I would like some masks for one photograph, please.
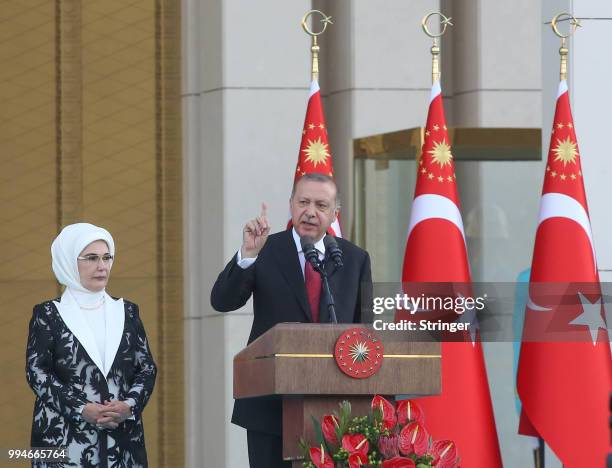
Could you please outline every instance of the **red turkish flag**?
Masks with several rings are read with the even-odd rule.
[[[403,268],[402,281],[411,292],[418,293],[419,283],[453,283],[454,294],[471,294],[471,281],[462,218],[460,212],[453,158],[445,120],[440,84],[436,82],[433,86],[425,131],[425,138],[417,169],[418,173],[407,239]],[[502,467],[495,423],[481,344],[478,340],[476,324],[472,322],[463,342],[442,342],[442,392],[440,396],[421,398],[417,400],[426,416],[426,426],[430,433],[438,439],[449,439],[455,442],[461,457],[461,465],[467,468]]]
[[[609,450],[608,405],[612,373],[609,343],[580,160],[566,82],[560,82],[540,207],[539,222],[535,242],[530,281],[530,296],[527,304],[516,386],[523,406],[519,434],[540,436],[547,442],[566,468],[603,467]]]
[[[294,177],[294,183],[303,175],[309,173],[318,173],[334,177],[333,165],[331,152],[328,141],[327,130],[320,93],[319,85],[317,81],[312,81],[306,115],[302,132],[302,136],[296,169]],[[338,237],[342,237],[341,230],[338,219],[335,219],[328,231],[329,233]],[[289,220],[288,229],[292,226],[291,220]]]

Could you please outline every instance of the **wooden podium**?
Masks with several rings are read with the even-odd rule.
[[[250,344],[234,357],[234,399],[270,396],[277,396],[283,400],[283,459],[293,461],[294,467],[300,467],[303,454],[297,443],[302,435],[311,443],[316,445],[311,416],[321,420],[322,416],[338,409],[338,403],[344,400],[351,401],[354,416],[367,414],[372,396],[376,394],[389,396],[400,395],[424,396],[438,394],[440,390],[441,352],[439,342],[414,342],[402,341],[402,331],[376,331],[366,324],[327,324],[283,323],[275,326]],[[370,329],[384,344],[384,358],[379,372],[369,378],[361,379],[352,378],[340,371],[333,356],[335,344],[342,332],[355,327]]]

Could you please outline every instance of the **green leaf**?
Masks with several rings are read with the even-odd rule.
[[[311,449],[309,445],[303,437],[301,437],[298,443],[299,446],[303,453],[304,457],[306,461],[310,460],[311,461],[309,449]]]
[[[349,423],[351,419],[352,408],[350,402],[345,400],[339,403],[340,408],[339,417],[338,416],[339,421],[338,422],[339,428],[342,434],[345,434],[348,428]]]
[[[321,425],[321,423],[313,416],[311,416],[312,421],[315,435],[317,442],[317,446],[320,446],[322,443],[326,449],[330,454],[331,452],[323,436]]]
[[[375,423],[381,423],[383,420],[383,414],[382,410],[378,407],[377,407],[373,409],[372,414],[373,418]]]
[[[338,445],[341,446],[342,444],[342,438],[344,433],[341,429],[340,427],[335,427],[335,434],[338,441]]]

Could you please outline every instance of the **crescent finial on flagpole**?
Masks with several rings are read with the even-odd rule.
[[[554,34],[558,36],[561,40],[561,45],[559,52],[561,58],[560,69],[560,80],[567,80],[567,58],[569,50],[566,45],[566,39],[574,34],[577,28],[582,26],[581,25],[578,19],[566,12],[562,12],[554,16],[551,22],[551,24]],[[569,21],[570,25],[570,28],[567,34],[562,34],[558,27],[558,22]]]
[[[440,12],[433,11],[425,16],[422,21],[422,27],[425,34],[433,39],[433,44],[431,48],[432,60],[432,82],[434,83],[440,79],[440,66],[439,61],[440,49],[438,39],[445,34],[448,26],[453,26],[452,19],[451,17],[447,17]],[[429,29],[428,22],[432,16],[439,16],[440,20],[441,29],[438,34],[433,34]]]
[[[317,42],[317,37],[325,32],[328,24],[334,24],[331,20],[331,16],[328,16],[319,10],[311,10],[303,16],[301,23],[304,30],[312,39],[311,52],[312,58],[311,77],[312,81],[318,81],[319,74],[318,59],[318,54],[320,49]],[[323,25],[319,32],[314,32],[311,27],[308,26],[307,21],[313,14],[317,14],[322,17],[320,21]],[[314,17],[313,22],[314,24]]]

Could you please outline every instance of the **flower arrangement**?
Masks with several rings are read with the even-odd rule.
[[[432,440],[425,427],[425,416],[418,404],[411,400],[401,400],[395,406],[383,397],[377,395],[372,399],[370,415],[352,417],[350,403],[346,401],[341,402],[339,412],[324,416],[321,422],[313,417],[313,423],[319,446],[311,448],[302,437],[300,444],[304,452],[303,468],[460,468],[457,448],[452,440]]]

